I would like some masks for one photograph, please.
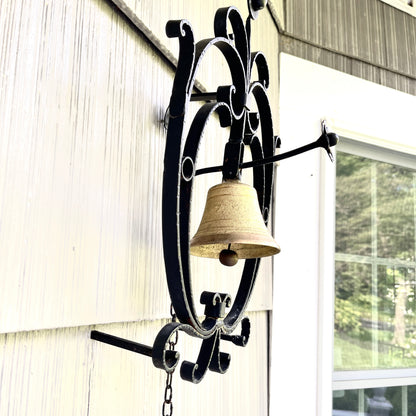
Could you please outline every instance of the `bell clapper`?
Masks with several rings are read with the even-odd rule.
[[[222,250],[219,255],[219,259],[221,264],[231,267],[238,263],[238,256],[236,252],[232,250],[231,249],[231,244],[229,244],[227,249]]]

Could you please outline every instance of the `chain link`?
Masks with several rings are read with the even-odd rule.
[[[167,372],[166,382],[165,386],[164,397],[164,401],[162,407],[162,416],[173,416],[173,405],[172,400],[173,392],[172,385],[173,375],[173,371],[171,372]],[[169,350],[172,351],[174,350],[176,345],[178,342],[178,330],[174,334],[174,339],[169,341]],[[170,311],[172,322],[176,322],[177,318],[171,303]]]

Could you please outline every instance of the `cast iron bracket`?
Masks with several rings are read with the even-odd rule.
[[[190,23],[185,20],[168,21],[166,27],[167,37],[179,39],[179,56],[169,107],[165,120],[167,135],[164,163],[162,213],[164,258],[169,293],[178,321],[169,323],[160,330],[152,347],[147,346],[96,331],[90,333],[93,339],[151,357],[155,366],[171,373],[179,362],[179,353],[168,349],[169,341],[178,330],[201,339],[201,349],[195,363],[182,361],[180,373],[182,378],[199,384],[208,369],[222,374],[229,368],[230,356],[220,351],[220,340],[231,342],[238,346],[246,346],[250,333],[250,323],[245,313],[256,280],[260,259],[246,259],[237,292],[233,302],[228,294],[205,292],[201,293],[200,302],[205,305],[205,316],[203,320],[198,317],[194,304],[189,255],[189,230],[191,198],[195,176],[206,173],[221,171],[225,179],[240,178],[242,169],[253,168],[253,185],[257,192],[258,200],[265,224],[267,224],[272,197],[274,168],[272,163],[317,147],[323,147],[331,156],[330,147],[338,141],[336,135],[327,132],[326,126],[322,124],[322,134],[317,141],[285,154],[275,155],[275,149],[280,146],[280,139],[274,135],[271,110],[267,94],[269,83],[269,72],[266,59],[262,52],[252,52],[250,46],[251,21],[266,4],[267,0],[248,0],[250,16],[245,22],[236,7],[218,8],[214,20],[214,38],[202,40],[196,43]],[[215,92],[195,93],[194,86],[200,64],[210,48],[217,48],[225,58],[232,81],[231,85],[219,86]],[[225,145],[223,165],[195,170],[199,144],[209,119],[217,120],[220,126],[228,131],[228,141]],[[198,101],[202,104],[185,132],[185,121],[190,101]],[[249,146],[253,158],[252,162],[243,162],[244,146]],[[246,106],[250,99],[255,105],[256,111],[252,111]],[[232,335],[240,323],[242,332],[238,335]]]

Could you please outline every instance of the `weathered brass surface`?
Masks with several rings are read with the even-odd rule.
[[[264,222],[261,214],[255,189],[251,186],[236,180],[229,180],[211,188],[208,192],[207,201],[201,222],[197,232],[190,242],[190,253],[195,256],[214,258],[218,258],[222,250],[232,250],[237,253],[239,259],[244,259],[270,256],[278,253],[280,248],[269,232]]]

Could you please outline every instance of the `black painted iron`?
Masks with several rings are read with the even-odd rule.
[[[322,122],[322,134],[316,141],[284,153],[278,154],[270,157],[255,159],[252,161],[239,164],[238,169],[240,170],[268,164],[283,160],[300,154],[316,148],[320,147],[326,150],[331,161],[333,161],[333,156],[330,147],[337,145],[339,138],[335,133],[328,133],[325,122]],[[206,168],[202,168],[195,171],[195,176],[209,173],[220,172],[224,170],[224,165],[219,165]]]
[[[90,335],[93,339],[150,356],[155,366],[168,372],[173,372],[179,361],[179,354],[166,348],[170,340],[178,330],[202,340],[200,352],[195,363],[182,361],[180,373],[182,378],[199,384],[208,369],[222,374],[226,372],[230,363],[230,356],[220,351],[221,340],[231,342],[238,346],[246,346],[250,333],[250,321],[244,316],[256,279],[260,259],[246,259],[237,293],[233,302],[228,294],[209,292],[201,293],[200,302],[205,305],[205,317],[201,322],[195,309],[189,261],[189,228],[191,199],[195,175],[222,171],[224,179],[240,178],[242,169],[253,168],[253,185],[257,192],[260,208],[267,225],[272,196],[274,170],[271,163],[321,146],[330,154],[330,147],[336,144],[337,136],[328,132],[323,123],[321,137],[315,142],[285,154],[275,155],[275,149],[280,146],[280,139],[274,135],[271,110],[267,94],[269,83],[269,73],[266,58],[261,52],[251,52],[250,47],[251,19],[256,19],[259,10],[266,6],[267,0],[248,0],[250,16],[245,23],[236,7],[219,8],[214,19],[214,38],[195,42],[190,23],[185,20],[169,21],[166,26],[166,36],[179,38],[179,57],[169,106],[164,166],[162,212],[164,257],[169,293],[178,322],[170,322],[159,331],[152,348],[95,331]],[[223,165],[195,170],[199,144],[207,122],[216,113],[220,127],[229,129],[229,138],[225,145]],[[218,87],[216,92],[194,93],[194,85],[200,64],[208,50],[216,47],[223,55],[228,65],[233,85]],[[185,133],[185,118],[190,101],[198,101],[202,104],[190,124],[189,131]],[[243,163],[244,145],[249,147],[254,161]],[[247,106],[248,97],[255,100],[257,111],[251,111]],[[241,326],[241,335],[232,335],[240,322]],[[252,79],[253,68],[257,69],[258,79]],[[233,34],[227,33],[230,26]]]

